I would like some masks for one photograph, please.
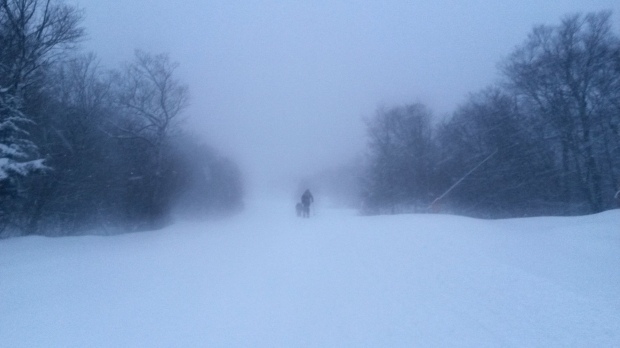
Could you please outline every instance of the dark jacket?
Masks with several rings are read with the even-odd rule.
[[[302,204],[305,206],[309,206],[314,200],[312,195],[309,190],[306,190],[303,194],[301,198]]]

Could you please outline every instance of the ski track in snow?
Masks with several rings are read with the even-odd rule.
[[[447,215],[407,215],[362,217],[349,210],[319,209],[311,219],[295,218],[291,203],[279,201],[256,202],[236,219],[204,223],[179,223],[160,231],[105,237],[94,236],[55,238],[31,237],[0,240],[0,347],[413,347],[449,346],[470,347],[616,347],[620,345],[620,228],[620,210],[591,216],[555,218],[549,217],[487,221]]]

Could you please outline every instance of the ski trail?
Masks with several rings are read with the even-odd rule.
[[[522,219],[489,221],[442,215],[358,216],[354,211],[329,209],[317,203],[317,214],[308,219],[296,218],[293,200],[250,201],[245,212],[233,219],[198,223],[181,222],[160,231],[105,237],[40,238],[30,237],[0,241],[0,325],[4,345],[15,347],[79,346],[100,347],[122,346],[253,347],[296,346],[316,347],[377,346],[395,347],[436,346],[478,347],[483,346],[584,346],[613,347],[620,339],[620,303],[617,290],[620,238],[616,226],[620,212],[611,212],[591,217]]]

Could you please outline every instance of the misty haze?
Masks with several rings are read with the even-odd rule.
[[[615,1],[494,2],[418,1],[188,1],[0,0],[0,347],[279,347],[578,346],[615,347],[620,341],[620,228],[620,5]]]

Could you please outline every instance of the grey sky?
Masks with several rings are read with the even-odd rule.
[[[363,152],[365,142],[363,117],[370,117],[378,106],[423,102],[439,116],[450,113],[468,95],[492,83],[497,77],[497,63],[523,41],[535,24],[557,24],[565,14],[611,9],[614,13],[612,18],[617,31],[620,13],[620,0],[512,1],[482,0],[455,1],[443,0],[322,1],[136,0],[73,0],[77,5],[85,10],[85,24],[88,34],[87,49],[95,52],[107,67],[117,67],[121,62],[132,59],[134,49],[142,49],[153,53],[168,52],[173,60],[180,63],[179,77],[190,86],[191,106],[187,112],[188,127],[237,160],[253,186],[266,185],[296,177],[350,158]]]

